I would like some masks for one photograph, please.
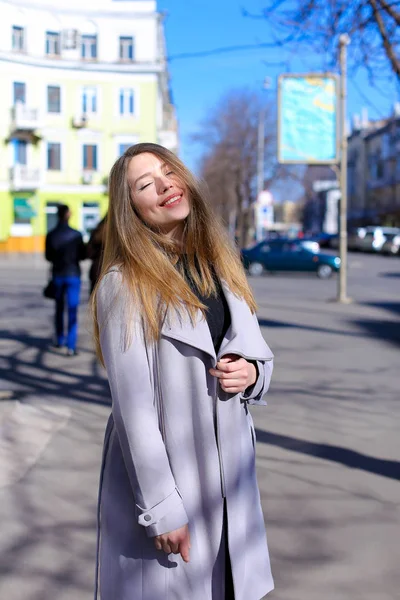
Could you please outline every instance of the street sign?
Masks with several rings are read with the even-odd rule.
[[[257,201],[260,205],[272,205],[273,203],[273,196],[271,192],[267,190],[264,190],[260,192],[258,196]]]
[[[338,77],[333,74],[314,74],[298,75],[284,74],[279,77],[278,84],[278,161],[282,163],[303,164],[330,164],[337,163],[339,159],[339,136],[338,103],[339,84]]]

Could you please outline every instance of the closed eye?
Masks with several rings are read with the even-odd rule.
[[[145,189],[150,185],[151,185],[151,183],[147,183],[149,184],[146,184],[138,189],[140,190],[138,191],[141,191]]]

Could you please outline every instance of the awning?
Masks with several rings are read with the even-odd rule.
[[[15,217],[22,219],[30,219],[36,216],[36,211],[31,207],[29,199],[14,199],[14,209]]]

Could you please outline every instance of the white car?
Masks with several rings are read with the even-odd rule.
[[[371,252],[378,252],[382,250],[382,248],[386,241],[388,236],[392,234],[396,235],[400,233],[400,229],[398,228],[379,226],[361,228],[358,231],[358,249],[362,251]]]
[[[384,254],[395,255],[400,254],[400,234],[386,234],[386,239],[380,251]]]

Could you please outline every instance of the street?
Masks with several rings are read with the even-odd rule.
[[[275,370],[267,406],[252,409],[257,431],[257,466],[276,589],[267,600],[393,600],[400,599],[400,447],[399,436],[400,401],[399,382],[400,356],[400,258],[360,254],[349,254],[349,295],[354,303],[344,306],[336,304],[337,278],[322,282],[314,275],[270,275],[250,279],[259,305],[258,316],[264,336],[275,355]],[[106,378],[93,353],[86,303],[81,306],[79,356],[68,358],[50,349],[53,303],[40,295],[49,271],[42,258],[0,257],[0,368],[0,518],[2,522],[0,600],[88,600],[93,597],[96,506],[103,433],[111,406]],[[86,302],[88,285],[86,279],[82,295]]]

